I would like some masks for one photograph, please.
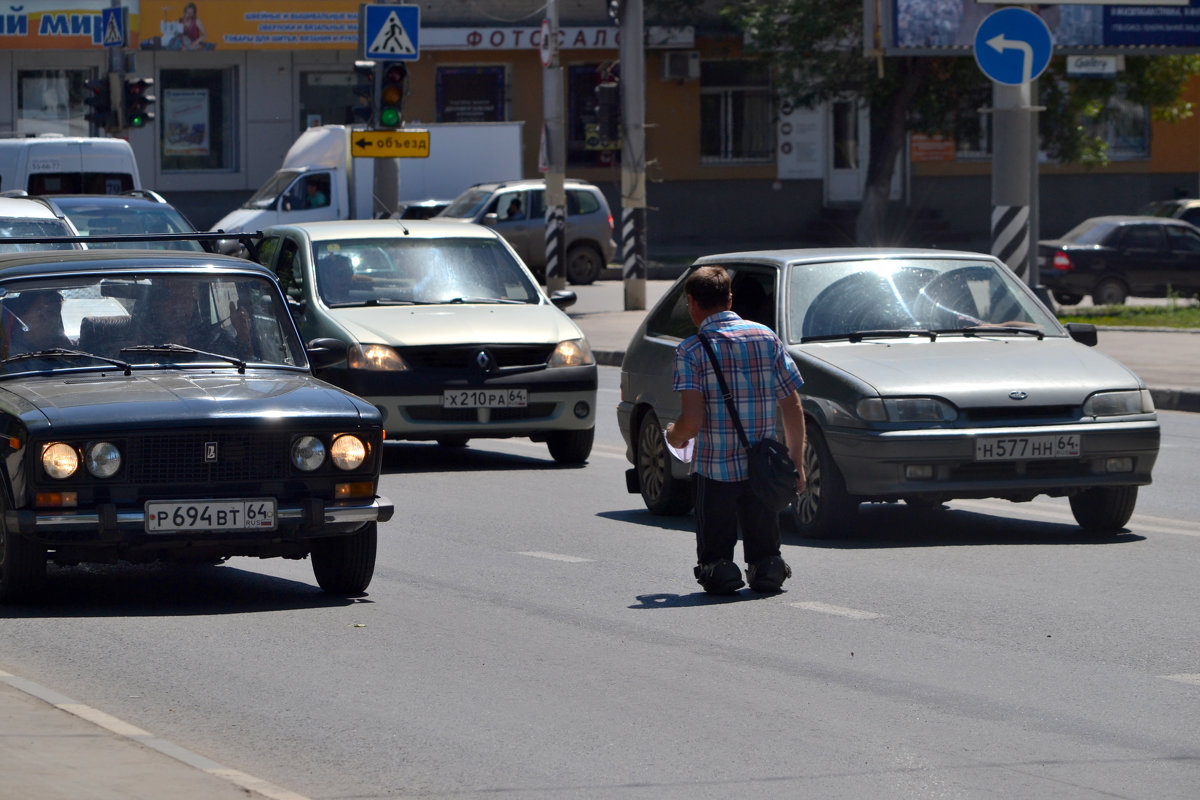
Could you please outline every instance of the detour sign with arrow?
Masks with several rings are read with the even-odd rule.
[[[358,157],[392,158],[397,157],[424,158],[429,157],[430,135],[428,130],[410,130],[396,131],[354,131],[351,140],[351,156]]]

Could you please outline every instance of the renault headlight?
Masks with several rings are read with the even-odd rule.
[[[75,473],[79,466],[79,456],[75,449],[69,445],[59,442],[46,444],[42,451],[41,461],[46,474],[55,479],[66,479]]]
[[[951,422],[957,418],[957,410],[949,403],[939,398],[931,397],[909,397],[905,398],[869,398],[858,401],[856,407],[857,414],[864,420],[874,422],[882,422],[886,421],[904,423]]]
[[[548,362],[549,368],[566,367],[587,366],[595,363],[591,349],[585,339],[575,339],[560,342],[555,349]]]
[[[339,436],[334,440],[330,451],[332,460],[337,467],[343,470],[348,471],[356,469],[364,463],[367,455],[367,448],[364,442],[355,435],[346,434]]]
[[[1149,413],[1154,411],[1154,406],[1152,398],[1148,389],[1130,390],[1099,392],[1090,396],[1083,404],[1083,414],[1089,416],[1110,416]]]
[[[411,369],[410,365],[391,347],[379,344],[355,344],[349,348],[347,355],[348,364],[351,369],[358,369],[378,371],[406,371]]]

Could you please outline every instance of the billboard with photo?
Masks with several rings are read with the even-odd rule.
[[[1157,52],[1193,52],[1200,47],[1200,0],[1189,0],[1173,5],[1157,0],[1153,4],[1149,2],[1108,5],[1085,3],[1054,3],[1026,6],[1041,16],[1050,29],[1057,53],[1125,53],[1149,48]],[[976,30],[981,21],[1000,6],[975,0],[883,0],[878,5],[872,0],[865,0],[865,10],[868,32],[877,28],[884,55],[971,55]],[[870,42],[874,38],[869,32],[863,40]]]

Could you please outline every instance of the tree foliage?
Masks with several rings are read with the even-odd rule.
[[[883,212],[896,158],[903,150],[906,133],[915,132],[952,136],[979,124],[980,109],[991,104],[991,85],[968,52],[961,56],[870,56],[863,54],[863,0],[728,0],[716,4],[720,16],[735,30],[745,34],[750,49],[771,61],[779,103],[809,108],[836,98],[855,97],[870,109],[869,162],[857,237],[862,245],[881,242]],[[1194,109],[1180,97],[1189,80],[1200,71],[1200,55],[1126,56],[1125,67],[1116,80],[1066,77],[1064,57],[1056,57],[1038,82],[1040,113],[1041,150],[1061,162],[1100,165],[1109,163],[1103,126],[1119,119],[1122,103],[1151,107],[1155,119],[1174,121],[1190,116]],[[685,0],[658,0],[654,5],[664,17],[701,19],[714,4]]]

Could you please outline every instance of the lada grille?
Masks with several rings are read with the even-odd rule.
[[[518,345],[473,344],[468,346],[413,348],[404,348],[399,351],[415,369],[478,369],[476,358],[481,351],[488,352],[499,368],[528,367],[540,367],[546,365],[555,348],[554,344]]]
[[[271,433],[222,432],[218,433],[192,432],[188,433],[167,433],[128,440],[125,460],[128,481],[141,485],[170,484],[181,485],[223,482],[278,480],[288,474],[288,452],[291,434],[285,432]],[[206,451],[210,457],[206,462]]]

